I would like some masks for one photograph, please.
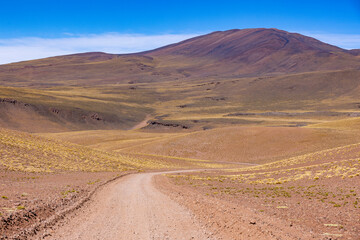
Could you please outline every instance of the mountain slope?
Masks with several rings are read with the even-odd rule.
[[[182,59],[182,57],[193,58],[204,58],[217,61],[210,71],[216,71],[224,73],[230,70],[236,73],[249,74],[255,75],[267,73],[288,73],[324,70],[335,70],[359,66],[359,60],[353,57],[352,52],[322,42],[313,38],[276,29],[248,29],[240,30],[237,29],[220,32],[215,32],[151,51],[145,54],[154,57],[166,57],[171,56]],[[221,72],[220,67],[225,68]]]
[[[350,53],[356,56],[360,56],[360,49],[353,49],[348,51],[350,52]]]
[[[315,39],[298,34],[275,29],[245,29],[241,30],[232,30],[212,33],[143,53],[120,55],[100,53],[90,53],[69,55],[16,63],[3,65],[0,66],[0,84],[7,86],[21,86],[36,87],[93,85],[116,84],[139,82],[156,82],[195,79],[212,76],[237,77],[304,72],[330,70],[340,70],[352,68],[360,69],[360,62],[356,50],[348,51],[319,41]]]
[[[345,50],[299,34],[275,29],[244,29],[215,32],[150,51],[133,54],[120,55],[95,52],[62,56],[10,64],[0,66],[0,87],[0,101],[0,127],[34,132],[97,129],[130,129],[150,115],[158,121],[152,121],[157,126],[181,126],[187,129],[196,125],[198,129],[208,129],[218,125],[261,123],[264,118],[243,118],[246,112],[257,112],[302,111],[329,116],[330,111],[333,117],[355,116],[359,110],[360,82],[360,57],[357,50]],[[292,125],[303,125],[313,120],[303,119],[303,122],[292,122]],[[227,118],[235,115],[237,119]]]
[[[251,61],[255,61],[260,59],[260,53],[264,56],[269,55],[279,50],[283,50],[293,54],[300,53],[303,51],[334,52],[345,52],[346,50],[319,41],[313,38],[304,36],[296,33],[291,33],[276,29],[243,29],[245,30],[233,29],[235,30],[219,31],[186,40],[178,43],[153,50],[147,53],[152,56],[171,55],[183,55],[191,57],[206,57],[210,56],[218,59],[227,60],[242,60],[246,56],[252,53],[256,53],[259,54],[259,58],[248,59]]]

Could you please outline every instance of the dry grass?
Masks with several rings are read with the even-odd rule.
[[[0,133],[1,146],[0,150],[1,162],[8,170],[35,172],[79,171],[121,171],[141,169],[163,168],[164,165],[158,162],[132,158],[128,156],[100,151],[77,145],[53,140],[46,139],[23,133],[6,130],[2,129]]]
[[[344,119],[335,121],[325,122],[327,123],[322,123],[314,124],[307,127],[311,128],[321,128],[332,129],[345,130],[358,131],[360,128],[360,118],[358,117],[354,117],[356,118]]]
[[[0,79],[8,79],[1,84],[9,87],[0,87],[0,98],[11,98],[34,106],[33,115],[29,116],[26,122],[19,120],[31,114],[20,108],[21,117],[11,118],[15,113],[3,108],[4,113],[0,118],[0,126],[31,132],[51,132],[98,129],[128,129],[140,122],[149,114],[160,120],[185,124],[194,130],[214,128],[235,125],[289,126],[298,126],[348,118],[348,113],[358,112],[358,80],[360,76],[358,70],[325,71],[291,74],[267,77],[243,77],[231,76],[225,77],[215,76],[187,78],[181,73],[173,69],[172,63],[161,63],[141,57],[119,58],[97,61],[88,60],[80,61],[81,57],[40,60],[32,64],[42,66],[47,62],[55,61],[59,65],[45,68],[40,71],[26,67],[29,63],[2,66],[4,72],[0,75]],[[303,113],[306,115],[292,116],[243,116],[229,117],[228,114],[250,112],[263,113],[270,112]],[[131,73],[127,70],[131,64],[144,64],[150,67],[156,65],[169,75],[151,75],[151,71],[142,71],[136,67]],[[105,119],[104,123],[84,121],[81,116],[96,113]],[[40,126],[56,125],[49,129],[43,127],[36,130],[40,118],[48,122]],[[107,70],[121,74],[108,80]],[[50,111],[55,108],[64,113],[57,116]],[[16,81],[9,81],[6,72],[12,76]],[[28,72],[35,71],[32,75],[21,74],[22,71]],[[306,116],[307,112],[315,112],[310,116]],[[78,66],[71,61],[79,61]],[[30,78],[23,82],[20,78]],[[88,69],[89,64],[93,67]]]
[[[204,186],[210,186],[210,193],[215,194],[244,194],[251,198],[260,198],[264,200],[264,203],[280,200],[285,203],[289,200],[283,200],[293,196],[322,202],[330,205],[334,207],[340,207],[348,205],[352,208],[360,208],[359,201],[359,190],[357,186],[349,183],[353,182],[357,182],[360,177],[360,143],[359,143],[312,153],[257,166],[228,169],[212,174],[207,173],[179,174],[169,174],[168,176],[179,181],[179,179],[185,179],[189,185]]]
[[[119,152],[124,152],[151,154],[188,158],[203,159],[222,162],[240,162],[260,164],[282,159],[283,158],[296,156],[333,147],[341,146],[359,141],[359,135],[355,133],[332,130],[320,129],[313,129],[278,127],[277,128],[261,127],[238,127],[217,128],[205,131],[200,131],[184,133],[159,133],[139,132],[125,135],[120,133],[117,138],[109,132],[101,132],[103,137],[101,142],[92,144],[92,146],[107,149],[116,150]],[[74,139],[69,132],[69,140]],[[88,136],[93,136],[90,132]],[[109,141],[104,140],[108,137]]]
[[[335,177],[346,178],[360,177],[360,143],[315,152],[261,165],[248,167],[236,168],[224,170],[222,176],[211,177],[191,176],[192,179],[198,179],[209,180],[213,179],[217,180],[222,179],[229,179],[233,181],[238,181],[242,183],[253,184],[281,184],[305,179],[312,180],[326,179]]]
[[[39,172],[85,171],[91,172],[110,171],[119,171],[138,170],[161,169],[198,168],[219,168],[225,166],[223,165],[209,162],[205,162],[194,159],[175,158],[164,156],[152,156],[140,154],[122,154],[109,151],[107,152],[67,142],[42,137],[10,130],[0,129],[0,162],[6,169],[14,171]]]
[[[356,184],[360,179],[360,143],[319,151],[274,162],[257,166],[228,169],[212,172],[198,172],[182,174],[167,174],[173,183],[181,187],[190,188],[198,194],[202,194],[208,197],[224,200],[242,206],[250,207],[254,213],[253,217],[270,216],[275,219],[279,218],[292,225],[298,225],[321,236],[325,235],[329,236],[344,237],[344,239],[356,239],[360,230],[357,222],[360,205],[360,187]]]

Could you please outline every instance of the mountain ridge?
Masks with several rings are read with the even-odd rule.
[[[148,56],[156,57],[173,56],[175,59],[183,57],[190,58],[207,59],[209,61],[221,62],[214,65],[226,63],[231,70],[240,74],[251,74],[249,73],[261,74],[281,72],[282,73],[291,73],[321,70],[337,70],[346,67],[353,67],[358,66],[358,60],[353,57],[355,51],[351,52],[346,50],[297,33],[290,33],[282,30],[274,29],[256,28],[258,29],[236,29],[225,31],[218,31],[193,38],[174,44],[143,53]],[[221,74],[226,74],[226,71],[222,71]]]
[[[250,28],[248,29],[232,29],[224,31],[215,31],[208,34],[203,35],[192,38],[176,43],[165,46],[152,50],[139,53],[140,54],[148,54],[155,53],[156,56],[160,54],[156,52],[160,52],[163,50],[183,45],[183,44],[192,43],[198,40],[206,38],[213,40],[213,43],[220,42],[226,38],[232,37],[236,35],[235,37],[241,40],[252,35],[259,34],[255,37],[259,38],[259,37],[269,36],[272,34],[279,36],[277,37],[282,37],[285,42],[286,46],[290,41],[284,37],[286,36],[290,36],[293,38],[302,39],[306,39],[309,43],[311,40],[313,44],[319,46],[319,50],[337,51],[342,52],[347,52],[347,50],[320,41],[314,38],[306,36],[296,33],[292,33],[274,28]],[[262,36],[258,33],[264,33]],[[236,44],[241,43],[237,41]],[[203,46],[207,47],[209,44]],[[211,37],[214,36],[214,38]],[[231,39],[234,40],[234,38]]]

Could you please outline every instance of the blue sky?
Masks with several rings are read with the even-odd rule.
[[[272,27],[294,32],[299,32],[345,48],[360,48],[360,0],[322,1],[311,0],[291,1],[229,1],[225,0],[219,1],[184,0],[180,1],[121,1],[103,0],[99,1],[67,0],[16,0],[12,1],[1,1],[0,8],[0,63],[10,62],[76,52],[93,51],[106,51],[116,53],[134,52],[150,49],[185,39],[197,35],[219,30],[226,30],[236,28]]]

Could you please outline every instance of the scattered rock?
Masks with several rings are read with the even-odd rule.
[[[95,113],[91,115],[90,118],[98,121],[104,120],[96,113]]]
[[[150,125],[157,126],[172,127],[177,128],[189,129],[189,127],[184,125],[173,123],[163,123],[156,121],[152,121],[148,124]]]
[[[189,106],[187,105],[180,105],[176,107],[180,108],[185,108]]]

